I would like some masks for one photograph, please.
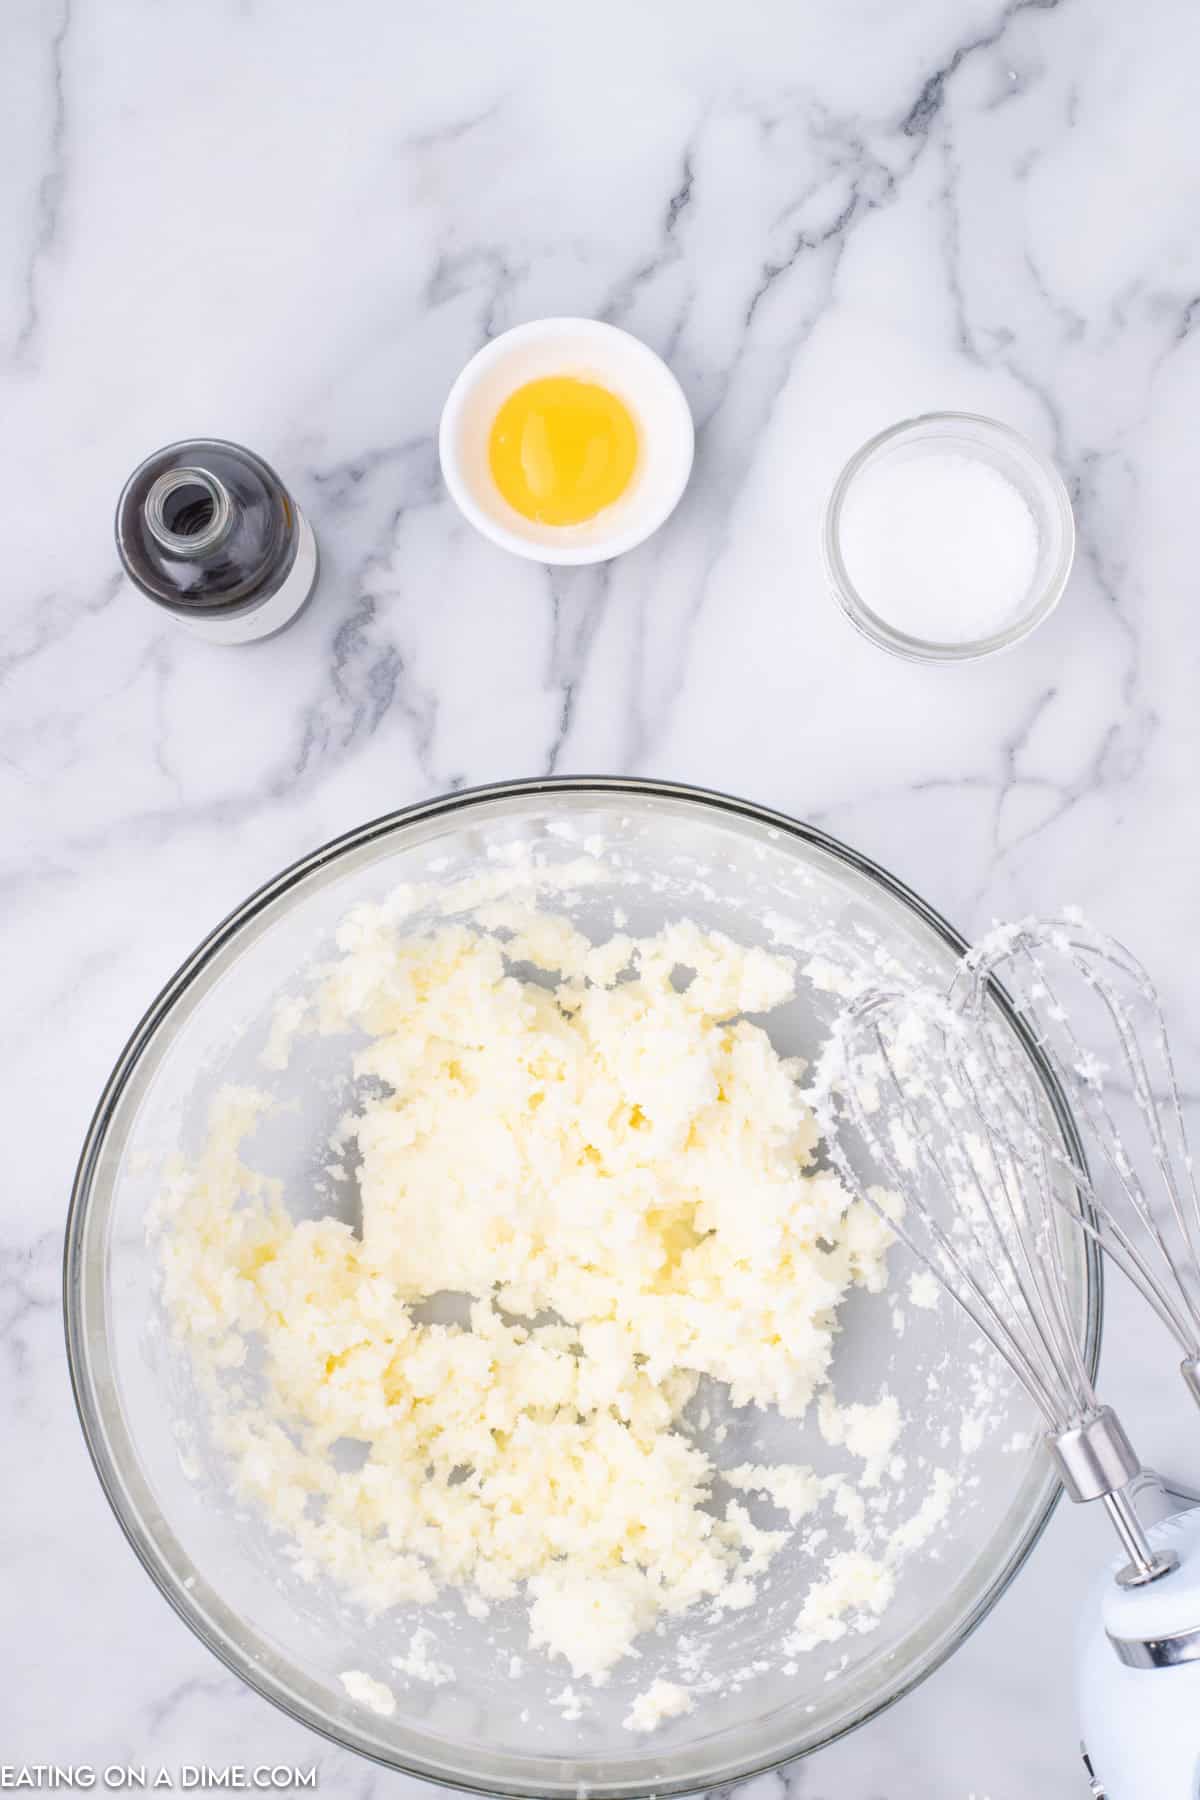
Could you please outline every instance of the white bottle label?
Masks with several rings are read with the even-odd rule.
[[[269,636],[290,622],[307,600],[316,580],[318,559],[315,537],[304,515],[296,508],[298,539],[295,561],[283,583],[269,598],[253,609],[222,619],[219,615],[187,617],[174,615],[186,630],[210,642],[228,645],[244,644]]]

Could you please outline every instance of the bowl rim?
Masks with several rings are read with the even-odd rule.
[[[608,561],[640,545],[661,528],[675,510],[690,480],[695,454],[695,424],[683,388],[673,370],[651,346],[631,332],[603,320],[562,315],[520,323],[489,340],[469,358],[450,387],[437,428],[439,461],[445,486],[461,514],[478,532],[497,546],[524,559],[550,566],[584,566]],[[565,527],[561,539],[528,537],[508,527],[482,507],[464,473],[458,445],[458,432],[464,411],[482,376],[524,344],[551,342],[559,338],[611,343],[616,338],[646,369],[651,379],[659,382],[674,416],[672,428],[681,450],[675,481],[657,506],[636,515],[621,529],[583,543],[571,540]]]
[[[290,864],[226,916],[182,963],[142,1015],[117,1059],[88,1126],[72,1186],[64,1234],[63,1309],[67,1362],[74,1404],[90,1459],[116,1520],[143,1568],[177,1615],[218,1660],[257,1694],[329,1742],[359,1754],[376,1764],[452,1790],[556,1800],[582,1792],[609,1800],[639,1800],[647,1791],[646,1781],[601,1779],[581,1785],[577,1778],[543,1784],[449,1774],[420,1758],[388,1756],[350,1731],[333,1729],[261,1668],[233,1653],[210,1631],[133,1510],[125,1505],[125,1487],[99,1400],[82,1330],[83,1236],[97,1162],[114,1115],[142,1059],[174,1005],[214,956],[271,903],[327,863],[418,821],[452,814],[481,802],[525,795],[568,793],[675,799],[753,821],[830,855],[904,904],[959,956],[968,949],[967,940],[912,889],[865,855],[821,829],[751,801],[695,785],[636,777],[572,775],[516,779],[459,790],[396,809],[337,836]],[[812,1755],[886,1712],[940,1668],[985,1619],[1021,1569],[1046,1528],[1064,1490],[1049,1470],[1042,1496],[1017,1541],[952,1638],[936,1646],[928,1661],[887,1694],[814,1743],[732,1763],[703,1780],[724,1788]],[[1058,1125],[1083,1166],[1083,1150],[1072,1115],[1052,1071],[1001,985],[993,982],[994,998],[1038,1070]],[[1085,1234],[1086,1308],[1085,1363],[1093,1380],[1098,1366],[1103,1323],[1103,1268],[1096,1246]],[[655,1796],[682,1796],[698,1792],[694,1776],[653,1780]]]

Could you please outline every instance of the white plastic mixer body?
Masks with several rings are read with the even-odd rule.
[[[1166,1578],[1141,1588],[1121,1588],[1113,1578],[1117,1564],[1094,1584],[1081,1621],[1078,1662],[1079,1710],[1084,1748],[1095,1779],[1094,1792],[1111,1800],[1197,1800],[1200,1795],[1200,1509],[1192,1509],[1151,1527],[1148,1536],[1156,1549],[1175,1551],[1180,1565]]]

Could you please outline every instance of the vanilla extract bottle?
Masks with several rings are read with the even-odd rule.
[[[244,644],[278,633],[297,616],[313,592],[319,565],[313,530],[272,468],[252,451],[219,439],[194,439],[171,444],[145,460],[128,479],[116,510],[116,541],[123,568],[142,593],[191,631],[215,643]]]

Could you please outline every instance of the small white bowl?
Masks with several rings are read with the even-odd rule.
[[[688,482],[694,455],[694,426],[683,390],[664,362],[641,341],[617,327],[584,318],[553,318],[520,325],[490,342],[469,361],[454,383],[442,412],[438,451],[447,488],[463,515],[488,539],[519,556],[549,564],[585,564],[607,560],[629,550],[650,536],[674,510]],[[639,430],[639,455],[634,477],[624,494],[590,520],[571,526],[548,525],[524,518],[502,497],[491,475],[487,450],[493,421],[507,396],[526,382],[554,375],[572,375],[605,386],[625,403]]]

